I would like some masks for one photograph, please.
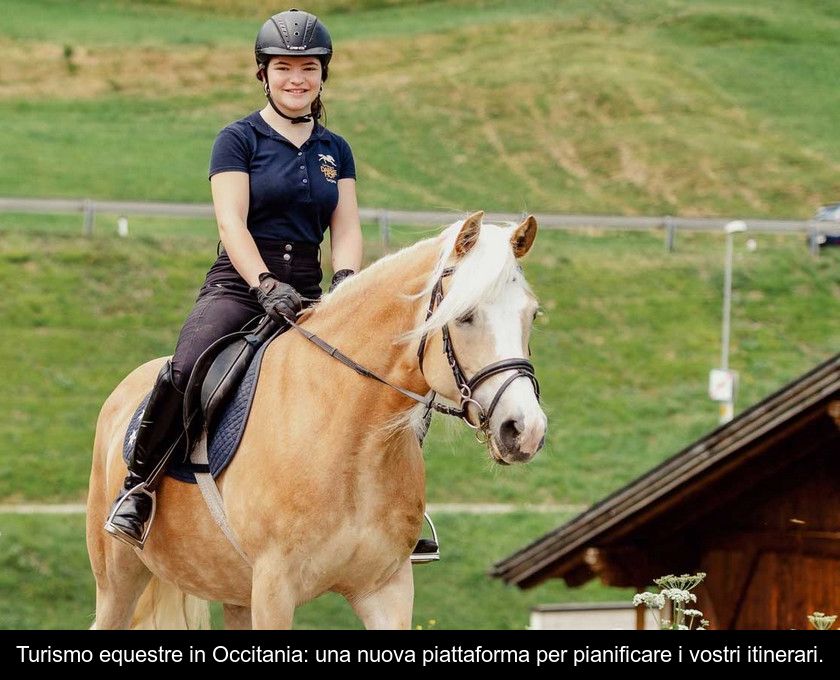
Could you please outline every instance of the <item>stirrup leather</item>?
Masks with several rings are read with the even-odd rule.
[[[412,564],[418,564],[427,563],[440,560],[440,552],[439,547],[436,551],[427,553],[412,553],[410,560]],[[439,546],[437,533],[430,516],[424,512],[424,517],[430,528],[432,533],[432,540]]]
[[[124,543],[142,550],[149,535],[156,513],[156,492],[147,490],[147,482],[142,482],[125,493],[115,504],[104,525],[105,531]],[[143,534],[139,541],[132,536],[126,533],[119,527],[112,522],[125,501],[130,495],[139,493],[145,494],[151,499],[152,505],[150,514],[148,519],[145,523]]]

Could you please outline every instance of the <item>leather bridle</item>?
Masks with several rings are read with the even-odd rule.
[[[425,397],[393,384],[372,371],[362,366],[317,336],[286,317],[288,323],[319,348],[363,376],[377,380],[413,400],[426,406],[426,417],[433,410],[443,414],[461,418],[468,426],[484,436],[483,442],[489,437],[489,423],[494,411],[506,389],[518,378],[525,377],[531,381],[538,400],[541,394],[533,365],[529,360],[522,358],[505,359],[488,365],[476,372],[471,378],[467,379],[455,353],[447,323],[442,326],[442,339],[443,349],[461,397],[459,407],[454,408],[435,401],[437,394],[433,391]],[[476,389],[490,377],[509,371],[513,371],[496,393],[486,411],[473,397]],[[455,271],[454,267],[445,268],[433,288],[426,317],[427,322],[443,298],[443,279]],[[423,366],[428,334],[424,333],[420,340],[417,354],[421,373],[425,377]],[[477,410],[477,422],[471,421],[469,412],[471,403]]]
[[[438,404],[432,406],[436,411],[461,418],[467,425],[478,432],[488,434],[489,422],[496,407],[506,389],[519,377],[526,377],[531,381],[539,401],[540,390],[533,365],[529,360],[522,358],[505,359],[488,365],[478,371],[468,380],[457,358],[447,324],[441,329],[443,348],[461,397],[461,403],[457,409]],[[509,371],[515,371],[501,386],[494,396],[487,411],[472,397],[476,389],[490,377]],[[443,278],[454,273],[454,268],[445,268],[433,289],[426,317],[427,322],[443,298]],[[428,333],[423,334],[417,352],[420,369],[422,374]],[[470,403],[477,408],[477,424],[471,421],[469,415]]]

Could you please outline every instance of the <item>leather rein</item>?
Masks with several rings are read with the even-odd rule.
[[[407,397],[425,406],[427,417],[431,410],[460,418],[471,428],[484,436],[483,442],[489,437],[489,421],[504,392],[517,378],[524,377],[530,379],[539,400],[540,390],[533,365],[529,360],[522,358],[507,359],[492,363],[476,372],[471,378],[467,379],[455,353],[447,324],[442,327],[443,348],[461,397],[459,408],[451,407],[435,401],[437,394],[433,391],[426,397],[393,384],[373,371],[359,364],[336,348],[290,319],[285,318],[289,324],[320,349],[361,375],[375,380],[390,387]],[[509,371],[514,371],[496,392],[487,411],[473,398],[474,391],[490,377]],[[454,267],[445,268],[432,290],[426,318],[427,322],[443,298],[443,279],[454,272]],[[417,354],[420,370],[424,377],[423,366],[428,334],[424,333],[420,340]],[[471,403],[477,410],[477,422],[471,422],[469,410]]]

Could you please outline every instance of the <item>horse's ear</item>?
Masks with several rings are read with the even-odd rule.
[[[513,251],[516,258],[521,258],[529,251],[535,239],[538,229],[536,220],[533,215],[529,215],[516,229],[511,239]]]
[[[477,241],[479,236],[481,226],[481,222],[484,215],[484,211],[478,211],[469,216],[464,222],[462,227],[456,239],[454,250],[457,258],[462,258],[470,251]]]

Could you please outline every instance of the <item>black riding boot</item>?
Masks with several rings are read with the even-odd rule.
[[[418,541],[413,551],[412,555],[424,555],[432,553],[437,553],[439,549],[438,543],[431,539],[420,538]]]
[[[124,542],[142,549],[148,532],[144,528],[152,513],[154,490],[145,489],[145,484],[183,427],[183,396],[172,382],[171,363],[167,362],[159,374],[137,429],[128,436],[135,438],[128,464],[128,473],[105,526],[106,531]]]

